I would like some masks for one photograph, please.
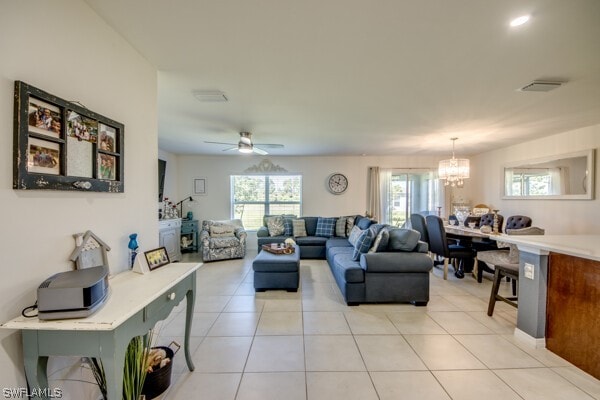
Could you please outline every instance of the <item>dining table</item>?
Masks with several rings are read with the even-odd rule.
[[[468,247],[472,247],[473,241],[480,241],[484,239],[488,239],[499,236],[501,234],[492,232],[486,233],[475,227],[473,228],[462,225],[453,225],[445,224],[444,227],[447,237],[453,239],[460,241],[461,245]],[[478,271],[478,264],[477,257],[475,257],[473,266],[472,275],[480,282]]]

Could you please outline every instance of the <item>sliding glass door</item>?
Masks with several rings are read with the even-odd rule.
[[[383,194],[385,210],[383,214],[384,222],[394,226],[402,227],[406,226],[406,222],[412,213],[437,214],[437,207],[442,206],[443,200],[443,186],[436,177],[435,171],[429,170],[388,170],[387,174],[382,181],[384,186]]]

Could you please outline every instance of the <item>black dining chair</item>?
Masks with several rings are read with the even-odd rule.
[[[431,252],[443,258],[444,262],[443,278],[447,281],[449,259],[455,259],[455,276],[460,279],[464,278],[464,269],[465,265],[476,261],[476,251],[471,248],[459,245],[449,245],[442,219],[434,215],[430,215],[426,217],[426,224],[429,237],[430,247]]]
[[[420,240],[429,244],[429,238],[425,218],[422,214],[414,213],[410,215],[410,220],[412,228],[417,231],[421,234]]]
[[[504,227],[504,231],[506,232],[510,229],[520,229],[524,228],[531,227],[532,223],[532,219],[530,217],[526,216],[519,215],[509,216],[506,222],[506,226]]]

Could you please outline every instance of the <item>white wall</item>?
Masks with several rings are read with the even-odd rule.
[[[0,150],[0,202],[2,213],[2,227],[0,233],[0,248],[2,256],[0,287],[1,299],[0,322],[19,316],[22,309],[36,301],[36,287],[51,274],[72,269],[68,258],[74,247],[72,234],[90,229],[111,246],[109,257],[111,274],[126,269],[128,235],[136,231],[141,249],[157,247],[158,241],[156,210],[157,176],[157,101],[156,70],[81,0],[56,0],[51,1],[2,1],[0,16]],[[121,194],[50,191],[12,190],[13,106],[13,86],[15,80],[20,80],[67,100],[77,100],[92,110],[123,123],[125,127],[125,192]],[[20,336],[18,332],[0,330],[0,387],[24,387],[23,369]]]
[[[500,213],[506,217],[517,214],[530,216],[533,220],[533,224],[546,229],[546,234],[565,234],[600,233],[600,204],[598,184],[598,178],[600,171],[600,162],[596,159],[595,170],[595,200],[505,200],[501,199],[503,190],[502,171],[505,163],[533,159],[591,149],[596,149],[596,158],[600,144],[600,125],[588,127],[551,136],[521,144],[480,154],[471,159],[472,172],[469,184],[471,198],[480,203],[484,203],[500,210]]]
[[[328,157],[279,157],[244,155],[234,155],[230,156],[178,156],[179,194],[177,201],[186,196],[193,196],[196,201],[192,203],[186,202],[184,208],[184,214],[189,210],[193,211],[195,218],[199,220],[208,219],[230,219],[230,198],[229,175],[242,173],[248,168],[259,163],[266,158],[274,164],[286,169],[289,173],[298,173],[303,175],[303,215],[326,216],[336,216],[357,213],[364,214],[367,207],[367,189],[368,167],[375,166],[386,168],[437,168],[438,158],[428,157],[372,157],[368,156]],[[349,186],[343,195],[333,195],[326,190],[327,177],[334,172],[340,172],[348,176]],[[207,194],[199,197],[193,193],[192,183],[194,177],[207,177]]]

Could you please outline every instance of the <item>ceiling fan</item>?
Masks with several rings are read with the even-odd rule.
[[[262,155],[267,155],[268,152],[257,146],[268,148],[282,148],[285,146],[281,144],[254,144],[252,141],[252,133],[248,132],[239,132],[240,138],[238,144],[220,142],[206,141],[203,143],[214,144],[218,144],[235,146],[235,147],[223,149],[223,151],[228,151],[237,150],[242,153],[251,153],[253,152]]]

